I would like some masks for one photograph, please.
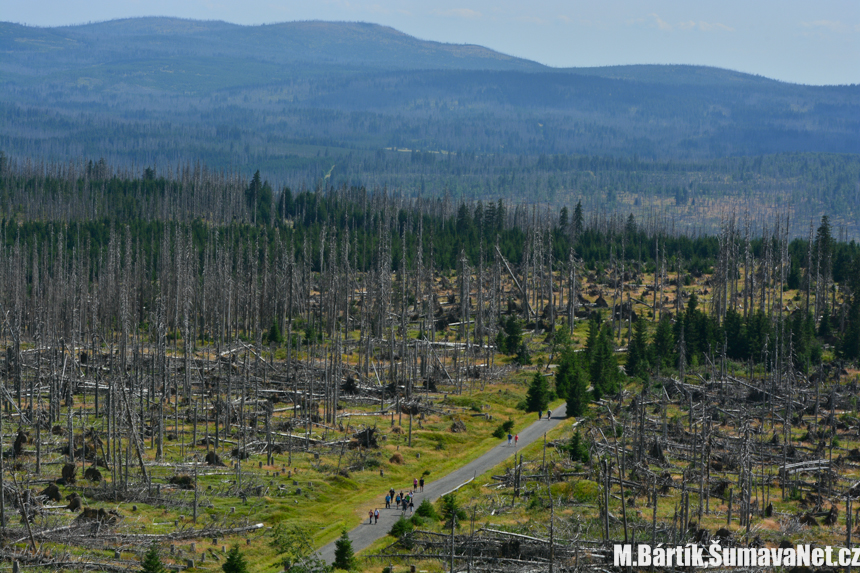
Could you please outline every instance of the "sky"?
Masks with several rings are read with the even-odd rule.
[[[224,21],[247,25],[302,20],[359,21],[387,25],[424,40],[475,44],[556,67],[574,67],[637,64],[688,64],[716,66],[790,82],[808,84],[860,84],[860,0],[438,0],[432,1],[400,0],[2,0],[0,20],[38,26],[57,26],[139,16],[165,16]]]

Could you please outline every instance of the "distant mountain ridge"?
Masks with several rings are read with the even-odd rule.
[[[55,71],[59,62],[66,64],[75,60],[84,65],[103,65],[118,61],[140,61],[176,58],[236,58],[281,65],[314,64],[338,67],[356,67],[380,70],[464,70],[568,73],[637,82],[686,85],[718,85],[746,83],[783,83],[768,78],[720,68],[689,65],[628,65],[570,68],[555,68],[473,44],[453,44],[419,39],[387,26],[361,22],[296,21],[252,26],[216,21],[205,21],[165,17],[144,17],[120,19],[79,25],[45,28],[0,22],[0,49],[10,60],[5,64],[0,60],[0,69],[27,63]]]
[[[717,85],[724,86],[728,84],[777,84],[794,85],[765,77],[726,69],[707,66],[658,64],[637,64],[594,67],[566,68],[564,70],[572,73],[602,77],[608,79],[615,79],[649,83],[655,83],[685,85]]]
[[[510,56],[476,45],[460,45],[420,40],[389,27],[366,23],[309,21],[283,23],[255,26],[245,26],[216,21],[202,21],[155,17],[117,20],[83,25],[52,28],[34,28],[6,23],[0,24],[0,50],[13,58],[32,58],[34,62],[47,66],[56,55],[64,59],[77,58],[89,64],[108,63],[117,59],[151,59],[176,57],[237,57],[285,65],[298,62],[392,70],[443,69],[466,69],[524,71],[547,70],[546,66],[527,60]]]
[[[689,65],[640,65],[558,69],[477,46],[424,41],[385,26],[365,23],[306,21],[256,26],[154,17],[53,28],[36,28],[0,22],[0,151],[12,156],[59,160],[104,157],[115,165],[145,165],[202,161],[214,168],[261,169],[274,180],[300,185],[325,176],[329,182],[455,190],[485,157],[493,157],[500,175],[481,174],[463,191],[476,196],[512,189],[522,180],[512,166],[528,159],[546,176],[545,190],[583,189],[569,172],[584,157],[620,157],[648,161],[698,161],[782,153],[860,154],[860,86],[803,86],[718,68]],[[406,179],[399,161],[405,152],[415,173]],[[853,173],[840,179],[837,188],[852,189]],[[615,190],[638,185],[632,180],[607,184]],[[457,162],[438,162],[434,160],[457,156]]]

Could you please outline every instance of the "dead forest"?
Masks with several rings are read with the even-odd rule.
[[[525,425],[536,379],[547,383],[546,399],[579,408],[554,435],[448,501],[452,519],[415,520],[398,536],[362,556],[361,569],[420,562],[435,570],[522,571],[612,569],[610,542],[776,544],[787,540],[850,545],[860,481],[860,434],[856,362],[860,352],[860,259],[856,245],[835,238],[827,219],[810,223],[808,237],[791,237],[786,217],[756,223],[741,215],[726,215],[718,236],[674,234],[670,222],[564,209],[557,213],[522,205],[400,198],[385,192],[341,188],[275,193],[257,178],[247,181],[189,169],[171,178],[110,173],[103,167],[5,167],[0,172],[3,194],[0,251],[0,315],[4,353],[0,362],[0,558],[25,569],[127,571],[156,542],[169,568],[220,570],[227,546],[238,544],[253,557],[255,570],[278,570],[283,558],[270,540],[274,526],[304,522],[306,512],[347,495],[359,506],[392,475],[404,480],[462,447],[480,448],[506,417]],[[358,522],[354,507],[340,507],[311,532],[312,550]]]

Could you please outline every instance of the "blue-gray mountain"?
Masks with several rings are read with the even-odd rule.
[[[358,23],[304,22],[251,26],[162,18],[143,18],[59,28],[35,28],[0,22],[0,149],[8,156],[55,160],[104,157],[114,165],[161,165],[201,161],[212,167],[239,170],[248,176],[258,169],[274,183],[314,184],[318,181],[399,188],[409,192],[450,192],[469,197],[513,196],[553,202],[568,200],[572,193],[611,204],[620,194],[645,191],[695,198],[706,188],[718,194],[727,181],[749,194],[768,189],[798,190],[798,179],[786,179],[785,169],[749,170],[756,165],[786,164],[796,172],[800,161],[824,167],[828,180],[799,191],[826,203],[830,194],[857,191],[855,154],[860,153],[860,86],[801,86],[715,68],[688,66],[626,66],[558,70],[475,46],[425,42],[387,27]],[[622,158],[629,167],[607,179],[583,163],[582,156]],[[742,157],[798,153],[763,159]]]

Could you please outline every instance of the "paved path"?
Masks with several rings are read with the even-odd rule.
[[[566,415],[566,405],[562,404],[553,413],[553,419],[536,421],[519,433],[519,447],[508,446],[505,440],[475,460],[439,479],[425,483],[424,492],[417,493],[414,498],[415,508],[426,498],[432,502],[467,481],[493,468],[522,448],[536,441],[541,440],[544,434],[559,424]],[[378,539],[385,536],[400,516],[401,510],[385,509],[384,498],[387,491],[381,491],[379,498],[380,519],[378,523],[368,524],[366,516],[364,522],[349,532],[353,550],[357,553],[369,546]],[[335,542],[331,542],[320,549],[320,555],[328,564],[334,560]],[[412,484],[391,483],[397,492],[406,492],[412,488]]]

